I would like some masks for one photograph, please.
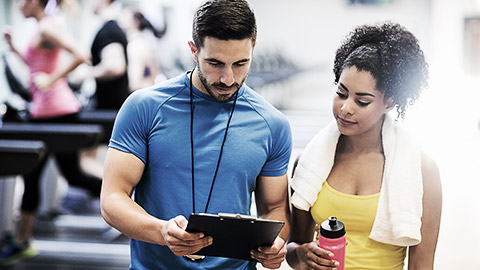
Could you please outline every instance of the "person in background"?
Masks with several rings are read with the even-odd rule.
[[[30,72],[29,90],[32,95],[32,101],[30,109],[30,122],[62,123],[69,122],[77,122],[77,116],[82,107],[68,85],[65,77],[79,65],[87,61],[87,54],[82,52],[75,41],[63,30],[61,23],[53,15],[49,15],[44,11],[49,0],[19,0],[18,5],[25,18],[33,18],[38,22],[36,30],[30,40],[25,52],[21,53],[12,42],[12,33],[5,31],[4,36],[12,51],[16,53],[28,65]],[[21,259],[32,257],[38,253],[30,244],[40,199],[39,183],[41,178],[41,174],[48,158],[47,154],[32,172],[23,176],[25,187],[22,199],[20,217],[16,227],[15,236],[8,235],[0,254],[0,264],[11,264]],[[78,153],[56,153],[56,160],[62,173],[70,184],[87,189],[93,196],[100,197],[101,179],[86,174],[80,166]],[[71,61],[67,65],[61,64],[61,54],[67,52],[71,57]],[[67,0],[56,0],[57,6],[66,5]]]
[[[287,172],[292,144],[289,124],[285,116],[244,83],[250,67],[257,34],[255,15],[245,0],[211,0],[203,3],[195,12],[193,23],[193,40],[188,43],[196,65],[194,69],[160,84],[133,92],[119,111],[106,156],[101,199],[102,214],[106,222],[131,238],[131,269],[256,269],[256,260],[268,268],[279,268],[286,254],[285,242],[289,231],[289,210],[287,200]],[[254,191],[258,216],[263,218],[284,221],[285,226],[271,246],[263,246],[251,251],[252,261],[216,257],[194,258],[188,256],[216,241],[210,236],[185,231],[190,213],[231,213],[250,214],[252,197]]]
[[[125,32],[127,36],[128,43],[127,47],[128,63],[128,73],[130,90],[132,91],[150,86],[156,82],[156,78],[161,76],[161,69],[159,63],[157,63],[157,50],[155,46],[156,39],[160,38],[165,34],[165,29],[162,31],[157,30],[141,12],[127,8],[123,11],[120,23],[120,25]]]
[[[118,110],[130,93],[127,68],[128,68],[127,47],[127,40],[125,34],[116,21],[117,11],[115,4],[115,0],[92,0],[89,4],[95,14],[99,16],[103,23],[95,36],[91,46],[91,65],[75,78],[77,84],[87,78],[95,78],[96,88],[93,98],[91,107],[94,109],[106,110]]]
[[[314,237],[318,224],[334,215],[345,224],[347,241],[345,269],[376,269],[403,270],[406,256],[408,251],[408,269],[433,269],[435,253],[439,230],[442,202],[442,195],[439,171],[435,162],[425,154],[397,120],[404,117],[407,107],[416,101],[422,89],[427,86],[428,70],[424,55],[415,36],[401,25],[389,22],[376,25],[363,25],[355,28],[347,37],[336,52],[334,67],[336,94],[333,101],[333,121],[314,137],[300,157],[292,181],[292,227],[288,246],[287,262],[295,269],[336,269],[340,263],[330,259],[334,254],[319,247]],[[389,112],[395,108],[398,114],[396,120]]]
[[[102,111],[103,110],[116,112],[121,106],[130,93],[128,70],[127,39],[125,34],[118,24],[116,20],[119,14],[119,9],[118,2],[114,0],[90,0],[87,5],[91,10],[101,21],[101,27],[97,30],[92,43],[90,51],[91,55],[91,63],[88,65],[82,65],[81,69],[71,79],[75,84],[80,85],[86,78],[94,78],[96,86],[94,93],[85,109]],[[87,149],[82,152],[81,157],[82,163],[87,166],[92,173],[101,177],[103,170],[103,143],[102,145]],[[107,140],[111,134],[107,134]]]

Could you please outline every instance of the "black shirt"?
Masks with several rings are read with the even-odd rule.
[[[128,75],[126,71],[122,76],[106,80],[104,79],[100,80],[96,79],[96,91],[94,97],[96,103],[95,108],[98,109],[119,109],[130,92],[129,89]],[[127,42],[126,35],[115,21],[111,20],[105,23],[95,36],[91,49],[92,61],[93,66],[98,65],[101,61],[101,51],[108,45],[112,43],[120,43],[124,50],[125,58],[127,62]]]

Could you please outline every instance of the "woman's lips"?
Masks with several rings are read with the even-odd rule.
[[[344,119],[340,117],[337,117],[339,123],[344,126],[350,126],[355,124],[357,123],[353,121],[349,121]]]

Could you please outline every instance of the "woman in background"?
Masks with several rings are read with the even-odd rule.
[[[25,18],[33,18],[38,22],[36,31],[31,38],[25,51],[21,53],[13,43],[11,33],[5,31],[4,36],[12,51],[21,57],[29,68],[30,72],[29,90],[32,95],[32,101],[30,109],[30,117],[32,122],[77,122],[77,115],[81,109],[81,105],[69,87],[65,77],[79,65],[88,59],[79,48],[76,41],[69,37],[62,29],[62,25],[55,17],[44,12],[49,0],[19,0],[18,5]],[[24,176],[25,187],[21,207],[21,213],[16,228],[14,237],[10,235],[6,237],[6,245],[0,250],[0,264],[12,264],[19,260],[35,256],[38,252],[31,247],[30,242],[36,217],[36,212],[39,205],[39,184],[42,170],[49,156],[46,156],[32,172]],[[80,167],[78,153],[66,153],[64,154],[56,154],[56,159],[61,171],[70,184],[86,188],[94,196],[99,196],[101,185],[101,179],[85,174]],[[66,66],[61,61],[61,55],[65,52],[71,56],[71,60]],[[75,3],[65,0],[56,0],[57,6]]]
[[[127,36],[128,43],[127,47],[128,65],[128,71],[130,90],[132,91],[153,85],[162,74],[158,60],[155,45],[157,39],[162,37],[165,32],[157,30],[145,17],[141,12],[125,8],[120,24]]]
[[[409,256],[408,269],[433,269],[435,252],[439,230],[442,197],[439,173],[436,163],[421,150],[396,121],[404,117],[407,106],[413,104],[427,83],[428,71],[423,52],[413,34],[398,24],[386,23],[379,25],[366,25],[355,28],[337,50],[334,65],[336,92],[333,102],[333,121],[313,138],[300,157],[293,179],[291,234],[287,248],[287,261],[294,269],[336,269],[340,263],[328,258],[333,258],[332,252],[320,248],[317,240],[313,240],[318,224],[334,215],[345,224],[347,241],[345,269],[366,269],[403,270],[407,251]],[[395,108],[398,114],[396,120],[388,113]]]

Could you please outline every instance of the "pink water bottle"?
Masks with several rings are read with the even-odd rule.
[[[326,250],[331,251],[334,255],[333,260],[337,261],[341,264],[337,268],[337,270],[344,270],[345,264],[345,259],[346,235],[344,224],[335,217],[328,217],[328,220],[323,221],[321,224],[319,239],[319,247]]]

